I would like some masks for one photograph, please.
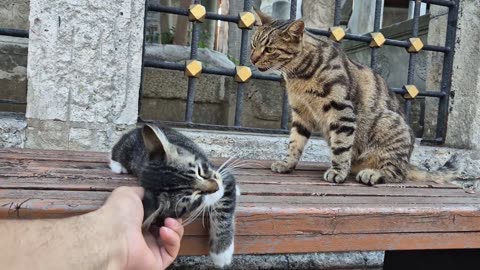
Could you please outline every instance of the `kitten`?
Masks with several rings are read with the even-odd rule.
[[[323,176],[327,182],[343,183],[350,172],[355,173],[357,182],[372,185],[384,182],[404,182],[407,178],[411,180],[447,181],[457,177],[457,169],[452,167],[456,157],[452,158],[440,171],[428,173],[414,166],[409,164],[415,140],[414,134],[405,119],[399,103],[395,95],[388,87],[384,79],[372,70],[349,59],[346,54],[326,39],[317,37],[305,30],[304,22],[300,20],[275,20],[258,11],[257,29],[251,39],[251,61],[260,71],[275,70],[281,71],[285,80],[290,106],[292,110],[292,125],[287,160],[274,162],[271,167],[273,172],[287,173],[295,169],[312,131],[318,130],[328,143],[331,149],[331,166]]]
[[[178,218],[185,215],[189,215],[185,222],[187,224],[206,211],[209,213],[210,229],[210,255],[216,266],[222,267],[231,263],[234,247],[234,215],[236,204],[236,197],[238,190],[235,183],[235,178],[224,167],[216,168],[211,164],[202,150],[192,141],[178,132],[165,126],[158,126],[146,124],[143,128],[137,128],[124,135],[114,146],[111,155],[110,167],[114,173],[130,173],[138,177],[140,184],[145,190],[145,195],[143,200],[144,210],[144,229],[148,229],[152,225],[161,225],[166,217]]]

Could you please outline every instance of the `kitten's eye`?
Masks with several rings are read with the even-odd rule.
[[[266,47],[265,50],[266,53],[273,53],[275,50],[275,48],[271,47]]]
[[[202,179],[203,178],[201,172],[202,174],[201,169],[201,167],[199,166],[197,167],[197,171],[198,177],[199,175]]]

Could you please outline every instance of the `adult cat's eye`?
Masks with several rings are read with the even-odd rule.
[[[265,52],[269,53],[273,53],[275,50],[275,48],[271,47],[265,47]]]

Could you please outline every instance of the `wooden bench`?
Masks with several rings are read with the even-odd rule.
[[[340,185],[336,185],[320,181],[327,164],[301,164],[296,172],[286,175],[274,174],[268,169],[270,162],[254,161],[265,168],[250,164],[239,170],[236,176],[242,191],[237,216],[236,254],[300,253],[315,252],[373,250],[463,249],[468,248],[480,248],[480,195],[469,194],[453,186],[409,182],[401,185],[380,185],[373,187],[358,184],[353,181]],[[94,210],[101,206],[112,189],[123,185],[137,185],[133,176],[112,174],[107,166],[107,153],[101,153],[8,149],[0,149],[0,218],[33,218],[62,217],[76,215]],[[207,233],[199,220],[186,228],[186,235],[183,240],[181,255],[207,254]]]

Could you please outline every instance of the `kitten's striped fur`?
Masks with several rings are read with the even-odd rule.
[[[287,160],[272,163],[272,171],[283,173],[293,171],[312,132],[318,129],[330,146],[332,155],[332,165],[324,175],[326,181],[342,183],[350,172],[355,173],[358,181],[371,185],[381,182],[403,182],[407,178],[414,180],[446,180],[452,178],[452,174],[428,174],[409,164],[415,138],[411,129],[406,122],[399,103],[394,94],[388,87],[384,79],[369,68],[351,60],[328,40],[319,38],[308,32],[304,32],[304,23],[300,20],[292,21],[274,20],[258,11],[261,22],[252,37],[251,61],[260,71],[273,70],[281,71],[285,79],[290,105],[292,109],[292,125]]]

